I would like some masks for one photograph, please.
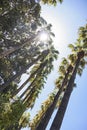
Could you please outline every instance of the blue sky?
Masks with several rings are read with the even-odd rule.
[[[77,35],[78,29],[80,26],[84,26],[86,24],[87,16],[87,0],[64,0],[64,2],[60,5],[59,3],[56,8],[54,7],[48,7],[44,6],[42,11],[43,17],[47,19],[49,23],[50,22],[54,22],[52,23],[53,27],[53,30],[56,36],[55,35],[55,40],[54,44],[56,44],[55,46],[57,47],[60,52],[60,59],[62,55],[63,56],[68,55],[66,54],[70,52],[67,49],[67,44],[75,42],[76,38],[77,40]],[[87,102],[86,104],[87,96],[87,85],[86,81],[87,77],[87,66],[84,71],[82,76],[80,77],[77,76],[76,82],[77,84],[77,88],[74,89],[71,96],[67,110],[62,124],[61,130],[87,130],[87,111],[86,113],[87,107]],[[49,127],[46,129],[49,130]],[[50,122],[49,126],[51,124]]]
[[[57,62],[53,63],[55,68],[52,72],[47,81],[47,83],[45,86],[45,88],[39,97],[39,100],[37,99],[34,109],[31,112],[31,118],[37,112],[39,108],[41,103],[45,100],[48,94],[52,91],[54,87],[54,83],[56,78],[58,74],[57,75],[58,66],[61,60],[61,57],[68,56],[66,55],[70,53],[69,49],[67,49],[67,45],[70,43],[74,43],[76,40],[78,36],[78,29],[80,26],[84,26],[87,22],[87,0],[63,0],[65,1],[61,4],[58,4],[56,7],[45,5],[42,6],[42,9],[41,14],[47,21],[53,25],[52,29],[55,35],[54,43],[55,47],[59,50],[60,54]],[[87,82],[86,84],[87,76],[87,67],[86,67],[81,77],[77,76],[76,80],[77,86],[78,87],[74,89],[71,96],[67,110],[62,124],[61,130],[87,130],[87,102],[86,104],[87,96]],[[49,130],[49,128],[51,124],[51,122],[50,121],[49,125],[46,130]],[[51,120],[53,119],[54,115],[53,116]],[[27,130],[27,129],[28,128],[24,129]]]

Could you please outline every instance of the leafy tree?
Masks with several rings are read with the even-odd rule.
[[[5,23],[1,23],[2,27],[1,34],[1,43],[2,41],[1,48],[1,54],[0,59],[2,64],[1,65],[1,78],[3,81],[3,86],[1,82],[1,86],[2,86],[0,91],[3,92],[7,86],[9,87],[10,82],[15,81],[15,82],[20,81],[20,77],[22,74],[22,73],[26,72],[27,68],[31,66],[36,62],[33,61],[35,56],[36,59],[36,55],[40,55],[45,46],[44,43],[42,43],[35,39],[38,35],[36,34],[40,33],[40,29],[42,31],[43,26],[45,29],[46,27],[45,31],[47,31],[49,27],[49,31],[50,31],[50,27],[47,25],[47,23],[44,19],[40,17],[39,12],[40,14],[40,5],[34,1],[29,1],[31,2],[25,1],[16,1],[18,2],[13,1],[9,3],[8,2],[4,3],[4,1],[2,1],[1,4],[1,9],[3,10],[1,13],[1,18],[4,19],[4,12],[7,11],[6,14],[6,18],[10,17],[9,21],[13,15],[11,13],[14,9],[15,13],[20,13],[18,16],[20,15],[20,17],[18,17],[17,22],[13,28],[12,27],[12,26],[5,28],[6,30],[3,29]],[[4,6],[6,6],[8,5],[10,9],[8,10],[4,10]],[[11,30],[8,30],[8,28],[11,28]],[[37,13],[37,15],[33,14],[36,13]],[[7,27],[8,25],[7,23],[7,25],[5,24]],[[38,32],[38,28],[40,28],[39,30]],[[14,19],[12,20],[15,20],[15,16]],[[7,5],[4,5],[5,3]],[[23,14],[21,14],[22,11]],[[6,92],[8,90],[7,88]],[[23,7],[22,9],[20,8]],[[31,65],[28,64],[30,63]],[[14,14],[16,15],[18,14]],[[32,65],[31,63],[32,61]],[[9,22],[10,24],[10,21]],[[50,39],[51,41],[51,38]],[[38,58],[37,59],[38,61]]]
[[[22,113],[25,109],[25,107],[22,103],[20,99],[18,99],[15,101],[10,101],[9,103],[9,98],[11,98],[11,96],[9,93],[7,94],[0,95],[0,129],[7,130],[9,127],[14,126],[17,124],[22,114]]]
[[[39,17],[39,14],[40,8],[38,8],[38,15],[33,16],[33,10],[32,10],[30,15],[29,11],[33,8],[34,5],[38,6],[40,7],[41,6],[37,3],[37,5],[36,4],[36,3],[30,3],[27,1],[15,1],[15,0],[8,2],[10,1],[2,0],[0,2],[0,21],[0,44],[0,62],[2,63],[0,67],[1,70],[0,71],[1,75],[0,75],[4,82],[6,82],[8,78],[14,75],[14,73],[15,73],[21,69],[19,68],[23,68],[23,66],[27,64],[28,58],[31,53],[28,54],[27,52],[29,51],[30,53],[30,48],[29,49],[24,47],[25,48],[21,48],[23,49],[14,53],[12,53],[12,49],[13,51],[19,48],[19,46],[24,46],[22,45],[26,40],[28,38],[27,42],[29,43],[29,38],[31,33],[34,32],[31,26],[35,23],[35,24],[37,23],[32,21],[36,21],[33,19],[38,19],[35,16]],[[37,11],[34,10],[36,14]],[[29,31],[30,29],[31,27],[31,31]],[[34,50],[36,48],[35,46]],[[33,56],[35,54],[34,52]],[[22,59],[25,58],[25,60]],[[8,57],[3,57],[6,56]]]
[[[5,100],[3,98],[3,104],[5,104],[5,106],[1,105],[0,106],[3,106],[3,110],[0,111],[2,113],[1,118],[1,129],[7,129],[5,130],[14,129],[12,130],[19,129],[25,126],[26,122],[24,117],[21,123],[22,114],[26,111],[26,108],[32,107],[39,93],[42,89],[43,86],[44,88],[44,84],[48,74],[50,73],[53,67],[53,63],[54,59],[58,59],[57,58],[58,51],[56,51],[52,44],[52,40],[51,36],[55,36],[54,35],[51,31],[51,24],[48,24],[41,16],[40,18],[40,13],[41,7],[39,3],[34,0],[15,0],[11,1],[1,0],[0,3],[0,63],[1,61],[0,68],[0,90],[1,96],[9,95],[7,103],[9,107],[7,107],[8,109],[7,108],[4,116],[4,107],[6,108]],[[28,88],[24,93],[25,99],[22,99],[22,95],[18,100],[11,103],[10,99],[13,100],[14,95],[18,96],[17,95],[28,82],[32,84]],[[26,73],[29,68],[31,72],[30,73],[28,78],[24,84],[23,82],[23,85],[19,87],[18,84],[23,73]],[[47,42],[40,41],[39,38],[40,33],[44,31],[48,32],[48,38]],[[7,124],[3,127],[3,121],[6,120]],[[33,69],[38,66],[37,71],[33,72]],[[5,117],[6,115],[6,119],[4,119]],[[37,75],[40,74],[40,76]],[[36,84],[37,88],[35,86]],[[12,117],[13,119],[10,118]]]
[[[7,130],[19,130],[23,127],[29,126],[33,130],[45,130],[48,123],[54,110],[54,109],[58,107],[58,110],[50,130],[59,130],[66,110],[71,93],[75,84],[74,82],[76,77],[77,72],[81,76],[82,72],[84,68],[87,63],[87,25],[84,27],[80,27],[79,32],[79,37],[75,44],[70,44],[69,46],[73,52],[68,57],[63,59],[61,64],[59,68],[59,76],[55,83],[56,87],[56,91],[53,92],[41,107],[41,109],[35,117],[31,123],[30,121],[30,114],[26,112],[26,110],[33,107],[37,98],[44,87],[47,77],[51,72],[53,68],[53,61],[58,57],[58,52],[51,43],[53,42],[52,37],[54,35],[51,30],[52,25],[47,23],[41,16],[40,18],[40,12],[41,8],[39,0],[14,0],[10,1],[6,0],[1,0],[0,3],[0,114],[0,129]],[[43,4],[56,5],[59,1],[61,4],[63,0],[41,0]],[[25,82],[20,86],[19,86],[21,75],[25,73],[28,77]],[[41,41],[39,37],[43,32],[46,32],[48,36],[47,41]]]

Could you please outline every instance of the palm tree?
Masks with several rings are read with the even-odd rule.
[[[29,96],[30,95],[35,91],[35,89],[36,79],[38,82],[38,77],[40,76],[42,75],[38,73],[39,75],[39,76],[37,75],[34,79],[29,86],[20,96],[21,99],[26,93],[26,96],[23,100],[23,101],[27,99]]]
[[[81,68],[85,68],[84,67],[86,63],[85,56],[87,56],[87,44],[84,43],[83,38],[83,37],[81,38],[79,38],[75,44],[75,46],[71,44],[68,46],[71,47],[72,51],[72,52],[76,53],[74,55],[78,54],[77,55],[77,58],[75,62],[75,66],[73,70],[73,72],[67,86],[65,93],[60,106],[55,117],[51,127],[50,130],[59,130],[61,126],[65,112],[68,104],[71,93],[73,89],[74,82],[76,77],[76,75],[78,71],[79,65]],[[80,29],[80,34],[82,35],[84,31],[82,30],[85,30],[87,33],[87,26],[84,28],[83,27],[81,31]],[[87,34],[85,35],[84,36],[84,40],[85,38],[87,35]]]
[[[68,83],[64,96],[62,100],[62,102],[55,117],[51,127],[50,130],[59,130],[61,126],[62,121],[64,116],[64,114],[66,110],[66,109],[69,99],[70,96],[72,91],[74,82],[76,75],[78,67],[80,63],[81,57],[82,59],[84,55],[83,51],[78,53],[78,58],[76,62],[76,64],[71,77]]]
[[[59,90],[55,96],[52,104],[49,106],[44,115],[39,123],[39,125],[38,123],[35,129],[36,130],[41,130],[39,129],[45,130],[48,123],[55,108],[58,101],[58,99],[60,95],[63,90],[64,87],[67,83],[68,78],[69,74],[72,70],[72,68],[73,68],[71,64],[69,65],[68,63],[68,67],[64,78],[63,79],[62,83],[59,83],[57,84],[58,86],[56,87],[59,87],[59,84],[60,84],[60,87]],[[64,63],[66,62],[67,64],[67,60],[66,61],[65,59],[61,62]],[[60,70],[63,71],[61,70],[62,68],[63,70],[63,65],[62,65],[58,68],[61,68]],[[58,80],[56,81],[58,82]],[[59,81],[61,82],[61,80]],[[66,64],[66,66],[67,66],[67,65]],[[64,69],[65,71],[65,68]],[[63,73],[64,73],[65,72],[63,72]],[[60,80],[60,77],[59,78]]]
[[[45,81],[45,77],[47,80],[47,76],[51,71],[53,67],[52,63],[55,57],[56,56],[57,56],[56,52],[54,53],[50,52],[48,56],[45,61],[44,63],[43,61],[43,66],[44,64],[42,71],[39,72],[39,76],[38,73],[35,78],[31,83],[29,87],[29,88],[26,89],[24,93],[23,91],[23,94],[22,93],[21,97],[25,95],[24,94],[26,94],[25,98],[23,100],[24,103],[28,102],[26,103],[30,104],[28,106],[29,108],[31,103],[33,103],[30,101],[34,100],[32,101],[34,102],[36,98],[44,86]]]

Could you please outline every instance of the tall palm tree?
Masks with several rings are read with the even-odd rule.
[[[32,86],[35,82],[37,80],[38,76],[40,76],[42,71],[46,65],[47,61],[45,63],[41,64],[39,70],[38,68],[38,73],[36,73],[35,79],[33,76],[33,80],[30,84],[28,88],[27,86],[27,88],[20,96],[21,99],[28,91],[28,89],[30,94],[30,91],[33,91],[31,90],[35,88],[32,88]],[[41,67],[41,65],[42,65],[42,66]],[[27,93],[27,95],[28,95],[28,94]]]
[[[62,121],[66,110],[69,99],[73,88],[74,81],[76,76],[77,70],[79,66],[81,58],[83,58],[84,54],[83,50],[82,52],[80,52],[78,53],[78,57],[76,63],[76,64],[71,77],[68,83],[64,96],[62,100],[62,102],[55,117],[51,127],[50,130],[59,130],[61,126]]]
[[[57,93],[54,98],[53,103],[49,106],[44,115],[39,123],[39,125],[38,123],[35,129],[36,130],[41,130],[39,129],[45,130],[49,121],[54,110],[58,101],[58,99],[60,95],[63,90],[65,85],[66,85],[68,78],[69,74],[72,70],[72,68],[73,68],[71,64],[70,65],[69,64],[64,78],[61,85],[60,86],[59,91]],[[63,68],[61,65],[59,68]],[[58,85],[60,84],[56,84]],[[65,60],[65,59],[64,58],[64,60]],[[67,60],[66,59],[66,61],[67,61]],[[62,63],[63,63],[63,62],[62,61]],[[64,63],[65,63],[65,62],[64,61]],[[64,68],[64,70],[65,70],[65,69]],[[59,87],[59,86],[58,86],[58,87]]]
[[[50,130],[59,130],[61,126],[65,112],[68,104],[71,93],[73,89],[73,85],[76,77],[76,75],[78,71],[79,66],[84,69],[85,63],[86,65],[86,61],[85,57],[87,56],[87,41],[85,45],[85,42],[82,40],[86,38],[87,38],[87,34],[86,34],[83,36],[84,31],[87,32],[87,26],[86,26],[82,28],[80,28],[80,32],[79,32],[81,36],[82,36],[84,37],[79,37],[79,38],[75,44],[76,45],[69,45],[70,48],[71,46],[72,51],[72,53],[73,51],[75,56],[76,54],[77,58],[75,62],[75,66],[73,70],[73,72],[67,86],[65,93],[60,106],[55,117],[51,127]]]
[[[51,71],[53,67],[52,63],[55,57],[56,53],[55,51],[55,54],[53,53],[50,54],[50,52],[44,63],[42,64],[44,65],[42,71],[40,71],[39,75],[37,74],[35,78],[31,83],[29,87],[29,89],[28,87],[26,91],[25,89],[25,92],[20,96],[24,96],[24,94],[26,94],[25,98],[23,100],[24,104],[26,102],[28,102],[29,106],[28,104],[29,107],[31,102],[33,99],[33,103],[34,102],[36,98],[44,86],[45,81],[45,77],[47,80],[47,76]]]

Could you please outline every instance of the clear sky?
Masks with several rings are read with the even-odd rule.
[[[31,118],[38,110],[40,105],[46,98],[49,93],[52,92],[52,91],[54,87],[54,82],[57,76],[58,65],[59,65],[61,57],[67,56],[67,55],[69,52],[68,48],[67,50],[67,46],[69,43],[73,43],[76,41],[77,37],[78,28],[81,26],[84,26],[87,22],[87,0],[63,0],[65,1],[61,4],[59,4],[55,7],[46,5],[42,6],[42,12],[41,10],[42,17],[43,17],[49,22],[47,23],[51,23],[53,26],[52,28],[55,35],[54,43],[55,47],[59,50],[60,54],[57,62],[54,63],[55,70],[54,68],[54,70],[49,77],[46,85],[45,88],[39,97],[39,100],[37,99],[34,109],[31,112]],[[74,89],[71,96],[66,113],[62,124],[61,130],[87,130],[87,101],[86,103],[87,97],[87,81],[86,83],[87,77],[87,67],[86,67],[81,77],[77,76],[76,80],[77,86],[77,88],[74,88]],[[50,125],[51,125],[51,120],[49,124],[49,125],[46,130],[49,130]],[[28,130],[27,128],[23,130]],[[52,120],[54,118],[50,119]]]

